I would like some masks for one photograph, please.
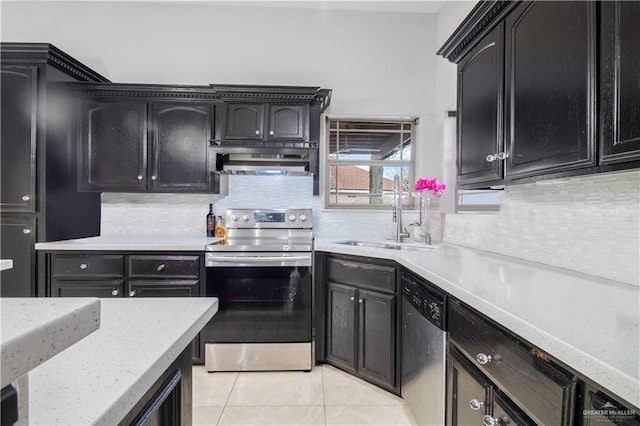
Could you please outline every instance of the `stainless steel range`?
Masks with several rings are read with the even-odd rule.
[[[298,370],[310,370],[312,361],[311,344],[312,284],[312,248],[313,244],[312,213],[311,209],[286,209],[264,210],[231,209],[226,211],[227,236],[226,240],[206,246],[207,286],[206,296],[219,298],[219,311],[201,334],[205,341],[205,366],[208,371]]]

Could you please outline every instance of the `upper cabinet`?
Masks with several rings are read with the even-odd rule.
[[[38,67],[34,65],[2,65],[0,80],[1,96],[3,106],[1,110],[0,126],[1,136],[1,181],[0,209],[4,212],[35,212],[36,170],[36,136],[37,86],[37,75]]]
[[[222,134],[222,140],[290,140],[309,141],[308,127],[309,117],[309,105],[252,104],[227,103],[222,106],[223,116],[222,121],[223,125]]]
[[[640,160],[640,78],[640,54],[637,49],[640,44],[640,34],[637,27],[640,20],[640,1],[621,1],[619,2],[601,2],[600,101],[600,164],[610,164],[636,160]]]
[[[207,93],[190,93],[194,99],[183,100],[176,95],[176,90],[160,87],[142,86],[121,88],[120,92],[111,86],[77,86],[80,97],[81,121],[79,130],[80,164],[80,188],[84,190],[102,191],[201,192],[219,192],[219,187],[209,168],[209,142],[212,137],[214,122],[214,106],[212,101],[206,101]]]
[[[635,47],[640,41],[632,29],[639,16],[637,2],[545,1],[523,2],[484,2],[479,2],[438,53],[458,65],[458,186],[463,189],[483,188],[498,185],[640,167],[640,83],[636,77],[640,71],[640,55]],[[602,37],[598,51],[598,33]]]

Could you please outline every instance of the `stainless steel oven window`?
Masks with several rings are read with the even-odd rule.
[[[329,208],[390,210],[392,202],[392,189],[394,176],[400,173],[403,189],[403,204],[405,208],[413,208],[416,202],[411,196],[415,179],[414,150],[415,142],[415,128],[418,122],[417,118],[347,118],[327,117],[325,133],[326,137],[325,150],[326,165],[325,176],[325,206]]]

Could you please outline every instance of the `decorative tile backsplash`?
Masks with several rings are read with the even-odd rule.
[[[640,286],[640,171],[581,177],[544,184],[530,184],[506,187],[503,195],[500,210],[497,214],[466,214],[448,215],[446,220],[445,241],[578,271]]]
[[[608,278],[640,286],[640,171],[573,178],[563,182],[509,186],[504,192],[500,211],[496,214],[448,214],[445,223],[445,241]],[[314,212],[314,233],[320,237],[343,239],[357,238],[375,240],[388,237],[392,226],[390,212],[334,211],[324,209],[321,197],[312,195],[312,177],[250,176],[231,175],[229,196],[201,194],[136,194],[102,193],[102,235],[131,234],[205,235],[205,219],[209,203],[214,203],[215,214],[223,214],[227,208],[312,208]],[[404,219],[407,225],[417,218],[417,212],[405,212]]]

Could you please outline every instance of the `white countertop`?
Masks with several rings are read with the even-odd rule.
[[[53,298],[1,298],[0,302],[1,312],[1,340],[0,344],[1,360],[1,386],[4,387],[29,371],[68,348],[92,333],[100,327],[100,300],[96,298],[75,298],[71,299]]]
[[[11,259],[0,259],[0,271],[1,271],[14,268],[13,267],[13,260]]]
[[[124,298],[120,299],[102,299],[102,324],[99,330],[29,373],[29,422],[36,425],[69,424],[85,425],[94,424],[115,425],[122,419],[196,336],[217,311],[219,301],[215,298]]]
[[[393,260],[413,271],[569,366],[637,408],[640,404],[640,287],[604,279],[563,269],[460,246],[446,245],[433,249],[403,251],[377,248],[356,247],[332,243],[337,239],[315,239],[315,250],[388,259]]]
[[[100,251],[98,250],[109,251],[204,251],[205,246],[221,240],[221,238],[201,237],[182,237],[173,235],[113,235],[111,236],[101,236],[77,239],[38,243],[35,246],[36,250],[54,251],[61,250],[76,250],[80,251],[87,250]]]

